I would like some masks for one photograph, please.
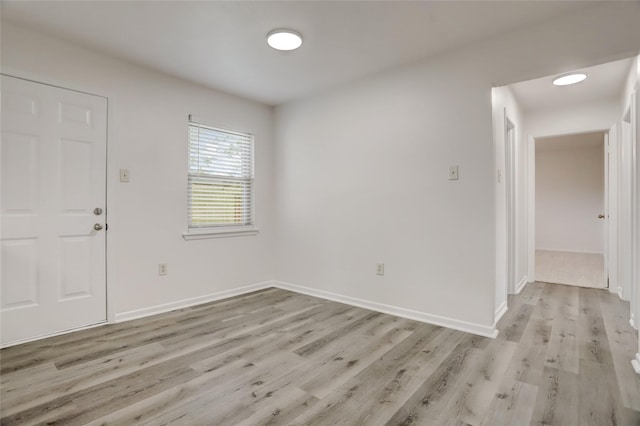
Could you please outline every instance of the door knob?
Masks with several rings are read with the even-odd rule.
[[[599,214],[598,217],[600,219],[604,219],[605,217],[605,215],[603,214]]]
[[[103,229],[103,226],[101,224],[97,223],[95,224],[94,224],[93,228],[95,229],[93,230],[99,231]]]

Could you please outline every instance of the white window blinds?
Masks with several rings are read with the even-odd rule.
[[[195,122],[189,117],[189,164],[188,187],[188,206],[189,228],[252,226],[254,220],[253,211],[254,183],[254,135],[218,129]]]

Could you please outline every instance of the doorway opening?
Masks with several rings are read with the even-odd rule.
[[[537,281],[586,287],[603,288],[607,287],[605,268],[606,236],[606,168],[607,158],[604,132],[585,133],[539,138],[535,140],[535,230],[535,272]]]

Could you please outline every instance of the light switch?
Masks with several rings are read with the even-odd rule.
[[[129,173],[128,169],[120,169],[120,182],[123,182],[128,183],[129,181]]]
[[[449,171],[449,180],[458,180],[458,166],[456,165],[452,165],[454,166],[450,166]]]

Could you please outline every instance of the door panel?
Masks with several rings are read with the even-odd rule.
[[[92,211],[97,207],[106,211],[106,150],[107,100],[103,98],[2,75],[2,193],[0,199],[1,225],[1,281],[1,342],[3,346],[17,342],[106,321],[106,235],[104,230],[96,231],[93,227],[96,222],[104,227],[106,215],[95,216]]]
[[[11,159],[11,161],[4,161],[2,165],[3,176],[2,183],[2,205],[6,213],[33,213],[35,205],[37,173],[38,143],[36,138],[28,135],[8,134],[3,134],[1,158]]]
[[[37,306],[38,302],[38,293],[37,270],[38,258],[37,239],[26,238],[24,239],[9,240],[2,242],[2,279],[3,283],[2,290],[2,309],[11,309],[23,307]]]
[[[91,237],[64,237],[60,238],[61,248],[60,281],[61,285],[60,300],[65,300],[75,298],[90,296],[92,295],[91,280],[91,260],[92,254],[91,241]]]

